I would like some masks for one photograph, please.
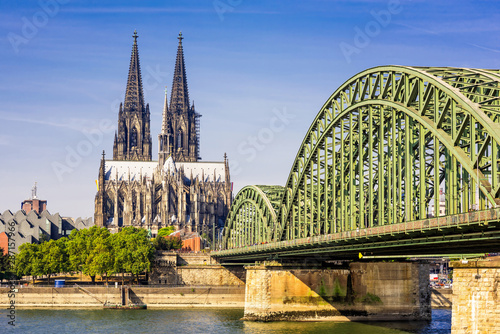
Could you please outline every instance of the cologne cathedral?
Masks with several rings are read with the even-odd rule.
[[[162,120],[161,132],[158,137],[159,143],[158,161],[152,161],[152,139],[150,131],[150,110],[144,99],[136,33],[134,32],[134,39],[124,102],[120,104],[118,116],[118,125],[114,140],[112,160],[106,160],[103,151],[97,183],[98,189],[95,199],[95,224],[116,231],[125,226],[134,226],[148,229],[154,237],[160,228],[170,226],[189,232],[203,233],[212,237],[222,228],[232,200],[232,189],[227,158],[220,162],[208,162],[200,161],[200,145],[199,120],[201,115],[195,110],[194,104],[190,104],[182,43],[182,33],[178,36],[179,41],[169,104],[166,91]]]

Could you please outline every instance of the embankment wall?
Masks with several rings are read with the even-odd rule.
[[[132,302],[140,304],[147,304],[148,308],[161,307],[231,307],[244,308],[245,291],[244,287],[232,286],[225,287],[217,286],[168,287],[151,287],[131,286],[130,297]],[[101,307],[107,301],[112,304],[120,304],[120,289],[113,286],[105,287],[85,287],[88,293],[76,287],[67,287],[60,288],[42,287],[26,287],[18,288],[14,298],[9,298],[10,288],[0,288],[0,307],[7,307],[13,299],[16,307],[24,308],[43,307],[64,307],[68,308],[91,307]]]

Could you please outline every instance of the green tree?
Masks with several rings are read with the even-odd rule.
[[[172,226],[166,226],[168,227],[164,227],[159,230],[158,233],[157,237],[161,237],[168,236],[175,231],[175,228]]]
[[[110,275],[114,274],[114,253],[112,245],[112,239],[111,234],[107,236],[99,236],[95,241],[95,246],[88,258],[87,262],[89,266],[89,272],[93,274],[106,275],[106,283],[108,283],[109,277]]]
[[[176,250],[182,248],[183,244],[183,242],[180,236],[165,236],[163,237],[158,237],[153,240],[153,246],[154,246],[156,250],[172,250],[172,249]]]
[[[146,271],[150,271],[151,267],[151,262],[154,256],[154,249],[152,244],[148,237],[148,232],[143,229],[138,229],[134,227],[125,227],[118,233],[113,236],[113,249],[115,256],[113,270],[118,273],[119,272],[124,273],[126,272],[136,276],[137,280],[139,274]]]
[[[11,275],[12,267],[11,258],[8,253],[4,254],[4,250],[0,246],[0,281],[9,278]]]
[[[70,267],[69,264],[69,260],[67,250],[67,238],[63,238],[56,240],[51,240],[40,244],[39,252],[41,253],[41,260],[42,266],[41,271],[44,275],[48,275],[48,282],[50,285],[50,277],[55,274],[68,272]]]
[[[83,229],[79,231],[74,230],[71,232],[67,246],[69,257],[69,263],[71,270],[80,271],[90,276],[93,283],[95,283],[95,275],[101,273],[108,271],[102,269],[96,262],[102,262],[103,257],[108,256],[112,258],[112,253],[111,248],[106,248],[103,244],[103,240],[109,238],[111,234],[107,228],[94,226],[87,229]]]
[[[50,239],[49,235],[43,232],[40,232],[39,235],[39,244],[49,241]]]
[[[166,242],[163,237],[157,237],[153,239],[152,238],[152,243],[155,250],[165,250],[166,244]]]
[[[15,264],[15,268],[14,268],[16,275],[20,277],[25,276],[33,276],[33,283],[36,276],[41,275],[41,258],[40,245],[36,244],[25,243],[19,246],[19,251],[16,257]]]

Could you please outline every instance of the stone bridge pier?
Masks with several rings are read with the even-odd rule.
[[[500,293],[499,289],[500,281],[500,257],[474,261],[462,261],[450,262],[453,269],[453,286],[452,309],[452,333],[455,334],[469,333],[473,334],[486,333],[500,333]]]
[[[331,320],[342,321],[392,320],[431,320],[429,280],[429,264],[413,262],[352,262],[339,267],[311,267],[281,264],[276,262],[265,262],[246,267],[246,284],[244,320],[269,321]]]

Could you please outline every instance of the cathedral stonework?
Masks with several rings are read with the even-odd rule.
[[[232,200],[232,188],[227,157],[222,162],[208,162],[200,161],[199,139],[199,115],[189,100],[186,72],[182,44],[182,34],[179,34],[179,41],[169,106],[166,91],[161,132],[158,137],[159,141],[159,152],[158,161],[151,161],[150,107],[144,101],[137,42],[138,35],[134,32],[134,40],[124,103],[120,105],[118,117],[118,127],[113,146],[113,160],[106,160],[103,151],[98,178],[98,189],[95,199],[95,224],[116,231],[125,226],[134,226],[149,229],[154,237],[161,227],[170,226],[190,232],[204,233],[213,238],[222,228]]]
[[[168,107],[167,92],[165,92],[165,104],[163,114],[162,132],[159,136],[159,162],[163,164],[170,155],[176,161],[184,161],[195,162],[201,159],[199,155],[199,118],[202,116],[195,112],[194,104],[190,106],[185,66],[182,45],[182,34],[179,34],[179,42],[173,79],[170,103],[170,107]]]
[[[119,108],[118,131],[115,135],[113,150],[113,160],[151,161],[151,144],[149,104],[145,104],[144,100],[139,60],[137,41],[138,35],[134,32],[134,39],[127,83],[124,103],[121,103]]]

